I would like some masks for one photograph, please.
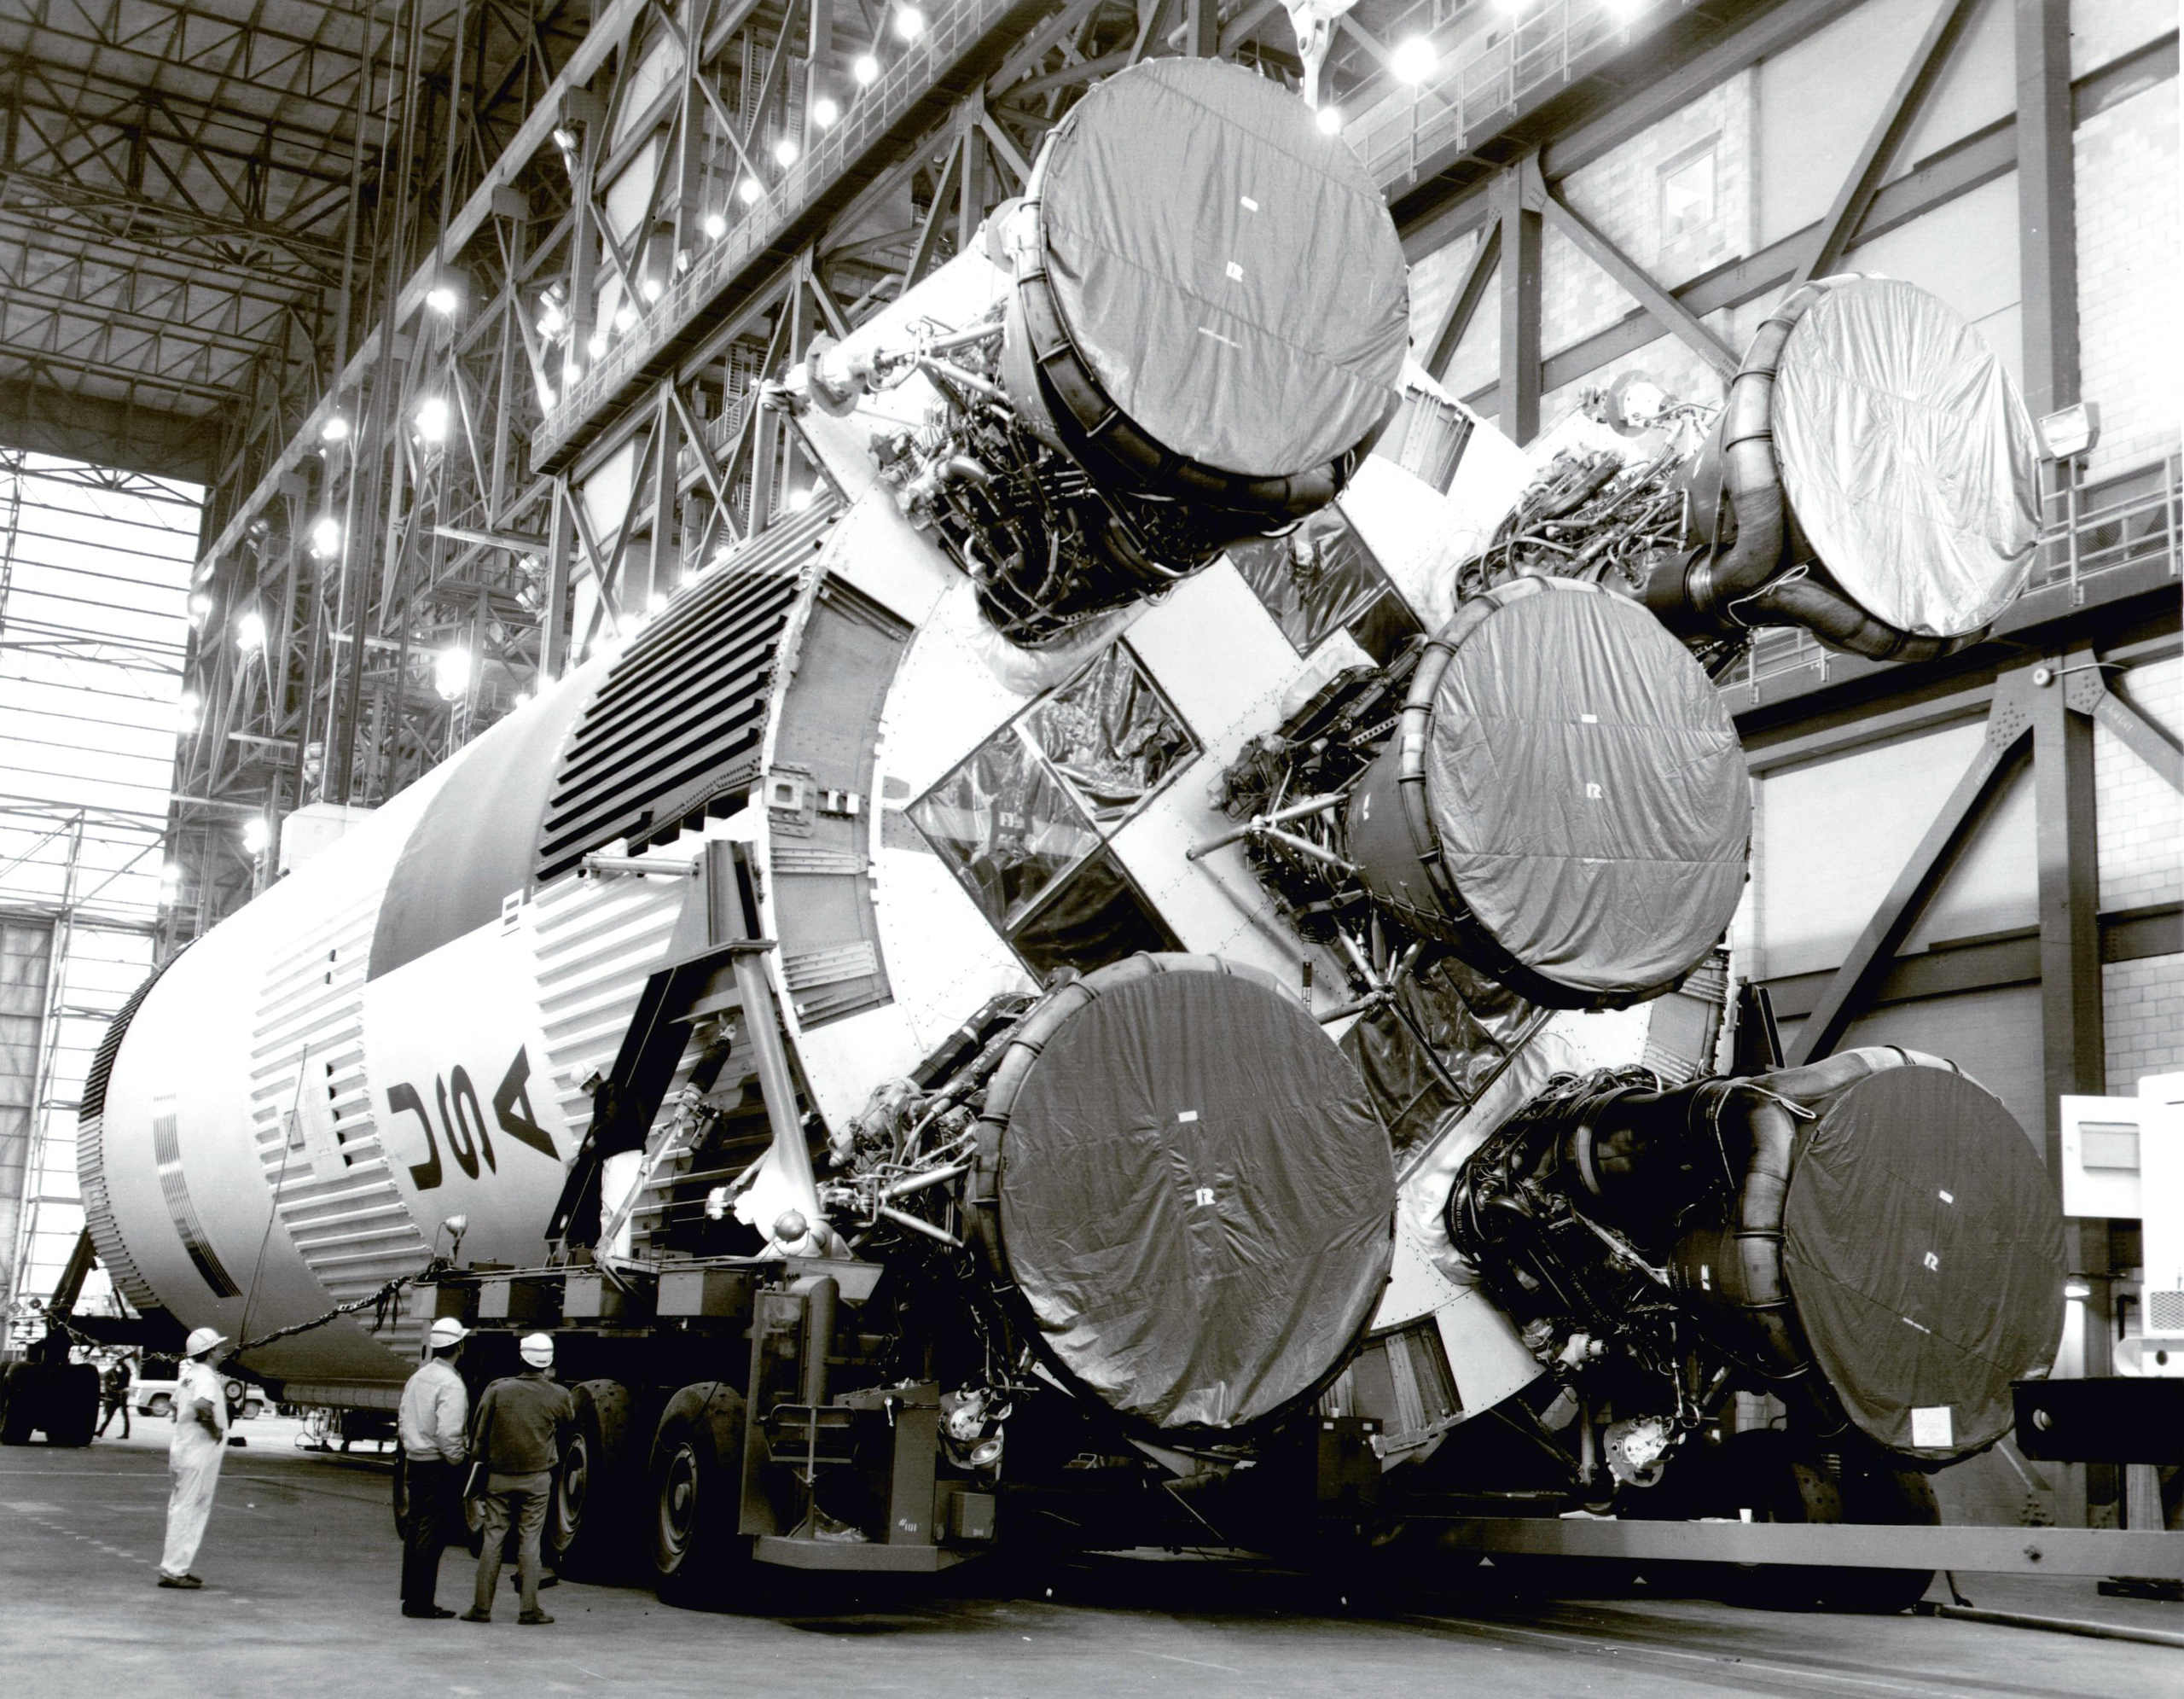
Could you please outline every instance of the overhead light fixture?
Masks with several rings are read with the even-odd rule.
[[[346,416],[338,412],[328,416],[322,426],[320,434],[322,441],[328,443],[339,443],[347,439],[351,433],[351,426]]]
[[[880,73],[880,67],[875,56],[868,52],[858,56],[852,65],[852,73],[858,84],[868,86],[876,80]]]
[[[2070,407],[2042,416],[2036,427],[2045,451],[2053,460],[2069,460],[2088,452],[2100,438],[2100,421],[2098,404],[2082,401]]]
[[[177,701],[177,723],[178,733],[186,736],[195,732],[200,723],[201,700],[195,691],[183,690]]]
[[[763,193],[761,186],[754,177],[746,177],[739,183],[738,196],[746,206],[755,204],[760,198]]]
[[[664,292],[664,286],[660,279],[653,276],[648,275],[640,281],[640,293],[648,303],[656,303],[661,297]]]
[[[790,489],[785,500],[788,511],[799,513],[806,510],[810,507],[815,497],[815,490],[810,486],[801,486]]]
[[[648,616],[653,616],[664,612],[668,604],[668,597],[664,592],[653,592],[648,599],[647,608]]]
[[[322,559],[330,557],[338,553],[341,546],[342,534],[340,523],[330,515],[321,515],[311,528],[310,541],[311,550]]]
[[[543,307],[537,320],[537,329],[542,337],[549,340],[558,338],[566,328],[566,319],[561,309],[553,302],[548,302]]]
[[[459,644],[451,644],[436,652],[433,660],[433,680],[436,691],[443,699],[451,702],[462,699],[468,692],[472,679],[473,660],[469,651]]]
[[[419,438],[429,443],[437,443],[445,439],[450,421],[448,404],[442,397],[428,396],[419,404],[413,416]]]
[[[193,625],[201,625],[212,610],[212,600],[209,595],[202,591],[193,594],[189,599],[188,608],[190,621]]]
[[[895,9],[893,26],[896,34],[906,42],[915,40],[924,32],[926,20],[922,11],[916,5],[904,4]]]
[[[727,229],[727,219],[720,212],[713,212],[706,214],[701,223],[704,233],[709,240],[717,241],[725,235]]]
[[[453,315],[458,305],[458,296],[454,289],[444,284],[433,287],[427,294],[426,305],[433,311],[444,317]]]
[[[814,124],[822,129],[831,127],[839,118],[839,104],[831,97],[821,96],[813,102],[810,108],[810,115]]]
[[[241,826],[241,840],[246,852],[253,857],[263,854],[270,841],[270,829],[269,823],[262,815],[252,815],[244,820]]]
[[[235,637],[239,648],[246,654],[254,654],[262,650],[266,641],[267,631],[264,617],[255,610],[247,610],[239,616],[235,625]]]
[[[557,147],[564,153],[572,154],[577,150],[579,141],[577,132],[567,125],[555,126],[552,132],[552,138]]]
[[[183,870],[179,862],[171,858],[163,863],[160,877],[162,886],[171,891],[180,886]]]
[[[799,149],[795,141],[784,136],[775,143],[772,151],[777,164],[785,169],[793,166],[799,156]]]
[[[572,383],[580,379],[583,374],[583,365],[573,357],[565,361],[562,374],[565,383]]]
[[[1316,116],[1317,126],[1321,132],[1331,136],[1339,134],[1341,128],[1341,118],[1339,109],[1332,105],[1320,108]]]
[[[609,345],[607,336],[603,330],[594,334],[588,342],[587,348],[590,356],[595,361],[606,354]]]
[[[1423,36],[1414,36],[1406,39],[1395,49],[1391,57],[1392,72],[1399,81],[1415,86],[1432,75],[1438,65],[1438,52],[1431,41]]]
[[[619,333],[625,334],[634,328],[638,319],[638,312],[633,305],[624,302],[617,310],[613,321],[614,329]]]

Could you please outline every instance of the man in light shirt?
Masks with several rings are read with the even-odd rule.
[[[170,1452],[171,1492],[165,1546],[157,1583],[160,1587],[188,1590],[200,1589],[204,1582],[189,1570],[206,1529],[226,1446],[229,1417],[224,1382],[210,1360],[226,1340],[216,1329],[200,1326],[188,1335],[173,1399],[174,1428]]]
[[[401,1586],[402,1615],[411,1619],[450,1619],[456,1613],[436,1603],[435,1596],[440,1556],[459,1524],[462,1478],[468,1457],[467,1433],[469,1409],[468,1389],[456,1366],[467,1331],[460,1321],[443,1317],[433,1323],[427,1338],[427,1358],[406,1384],[399,1405],[398,1423],[408,1501]]]

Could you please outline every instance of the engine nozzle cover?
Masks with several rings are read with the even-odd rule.
[[[1016,404],[1060,446],[1125,490],[1221,508],[1272,514],[1310,512],[1337,494],[1395,410],[1408,334],[1408,282],[1400,245],[1384,198],[1348,145],[1318,131],[1310,108],[1276,84],[1222,61],[1168,57],[1140,64],[1093,89],[1050,137],[1026,193],[1037,230],[1020,251],[1004,369]]]
[[[980,1133],[999,1231],[987,1253],[1017,1296],[1047,1364],[1141,1429],[1232,1434],[1299,1407],[1339,1371],[1377,1306],[1392,1260],[1395,1192],[1391,1149],[1354,1068],[1296,998],[1267,975],[1211,957],[1145,955],[1115,963],[1057,991],[1025,1021],[991,1079]]]
[[[1733,722],[1704,670],[1641,605],[1576,579],[1520,578],[1467,602],[1428,646],[1414,675],[1397,731],[1355,791],[1345,817],[1346,844],[1369,892],[1412,927],[1529,1000],[1553,1008],[1625,1006],[1676,985],[1723,934],[1743,891],[1750,819],[1748,771]]]
[[[2062,1336],[2065,1264],[2061,1213],[2052,1181],[2025,1132],[1997,1098],[1950,1067],[1923,1064],[1875,1072],[1833,1096],[1800,1133],[1784,1207],[1782,1267],[1810,1351],[1844,1412],[1870,1439],[1898,1453],[1937,1465],[1973,1454],[2007,1434],[2013,1419],[2013,1381],[2047,1370]]]

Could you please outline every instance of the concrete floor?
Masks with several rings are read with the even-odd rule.
[[[557,1626],[523,1630],[506,1591],[492,1626],[405,1621],[396,1614],[397,1548],[382,1463],[299,1453],[293,1424],[270,1417],[241,1426],[252,1446],[229,1453],[199,1570],[208,1584],[196,1594],[153,1586],[163,1527],[166,1423],[139,1423],[136,1439],[73,1452],[36,1447],[0,1452],[0,1691],[55,1699],[107,1699],[183,1688],[212,1696],[761,1693],[770,1699],[870,1694],[1116,1699],[1119,1694],[1282,1696],[1658,1696],[1697,1692],[1867,1699],[1970,1699],[1971,1696],[2184,1696],[2184,1651],[1937,1619],[1775,1615],[1646,1595],[1519,1603],[1477,1590],[1375,1608],[1332,1584],[1182,1562],[1101,1559],[1035,1580],[971,1566],[941,1582],[801,1598],[785,1618],[670,1610],[642,1591],[564,1584],[544,1596]],[[2184,1607],[2096,1600],[2091,1582],[1962,1578],[1979,1605],[2184,1629]],[[466,1603],[469,1565],[456,1552],[443,1566],[442,1603]]]

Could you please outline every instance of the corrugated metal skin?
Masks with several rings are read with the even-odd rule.
[[[253,1130],[280,1220],[307,1266],[335,1301],[346,1301],[424,1266],[430,1249],[392,1178],[368,1089],[362,1022],[363,999],[381,893],[375,890],[346,905],[301,936],[270,967],[261,991],[249,1088]],[[405,1319],[381,1337],[390,1348],[404,1351],[416,1344],[420,1324]],[[292,1108],[299,1120],[329,1114],[333,1137],[310,1141],[292,1120]]]
[[[582,1084],[593,1072],[610,1069],[648,976],[659,966],[691,882],[685,880],[565,878],[539,889],[528,916],[546,1056],[544,1073],[566,1126],[575,1130],[588,1126],[592,1106]]]
[[[683,821],[723,799],[740,799],[757,779],[776,650],[795,600],[836,504],[824,500],[804,515],[776,523],[743,547],[727,568],[679,601],[638,637],[616,662],[580,724],[556,777],[544,818],[536,875],[540,883],[576,865],[584,853],[621,838],[633,847],[673,839]]]
[[[78,1144],[79,1194],[97,1256],[116,1289],[140,1312],[163,1306],[132,1260],[114,1219],[106,1178],[103,1132],[105,1097],[115,1061],[133,1016],[161,975],[183,952],[179,951],[146,978],[116,1014],[95,1054],[80,1097]]]

